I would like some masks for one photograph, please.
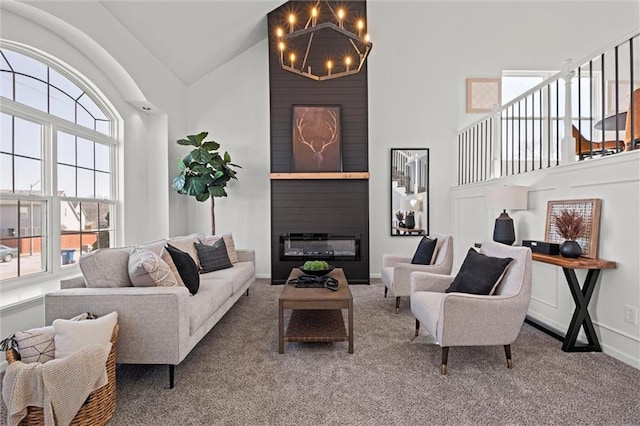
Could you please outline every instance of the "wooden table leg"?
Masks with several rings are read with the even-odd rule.
[[[353,324],[353,304],[352,300],[349,300],[348,315],[348,327],[349,349],[348,353],[353,354],[354,350],[354,345]]]
[[[278,350],[280,354],[284,353],[284,311],[282,301],[279,301],[279,310],[278,319],[279,323],[278,346],[279,344]]]

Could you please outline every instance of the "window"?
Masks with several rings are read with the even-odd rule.
[[[26,50],[0,45],[0,123],[1,127],[0,154],[0,279],[4,281],[41,273],[55,273],[76,263],[80,254],[99,248],[112,246],[114,238],[113,218],[116,202],[113,166],[116,155],[117,140],[112,137],[115,123],[105,103],[76,80],[72,72],[51,63]]]

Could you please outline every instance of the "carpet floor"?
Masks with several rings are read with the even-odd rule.
[[[640,425],[640,371],[601,353],[564,353],[560,342],[526,324],[512,347],[514,369],[507,369],[503,347],[460,347],[449,350],[449,375],[441,376],[439,370],[441,350],[427,334],[414,337],[415,321],[410,311],[408,298],[403,298],[400,313],[395,315],[395,298],[383,298],[383,285],[353,285],[355,353],[349,355],[347,342],[329,343],[285,343],[285,354],[277,353],[277,298],[283,287],[270,285],[269,280],[259,280],[252,286],[249,297],[243,296],[176,369],[175,389],[168,389],[168,367],[153,365],[118,365],[117,370],[117,411],[109,425],[415,425],[504,425]]]
[[[348,343],[286,343],[284,355],[277,352],[277,298],[283,286],[270,286],[268,280],[257,280],[247,297],[243,296],[176,369],[176,388],[169,390],[167,366],[119,365],[117,371],[117,410],[111,425],[245,425],[280,424],[297,425],[342,424],[367,425],[396,424],[602,424],[613,425],[640,424],[640,371],[601,353],[564,353],[560,342],[526,324],[512,346],[514,369],[507,369],[502,347],[463,347],[450,349],[448,376],[441,376],[439,370],[441,350],[427,334],[414,338],[415,321],[410,311],[408,298],[402,300],[400,313],[395,315],[395,298],[384,298],[382,284],[351,286],[354,299],[354,354],[347,354]]]

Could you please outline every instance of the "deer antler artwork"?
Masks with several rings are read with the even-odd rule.
[[[339,141],[338,116],[338,112],[337,107],[307,107],[295,112],[295,128],[294,135],[297,133],[297,137],[294,136],[294,142],[308,149],[312,152],[318,170],[322,169],[327,149]]]

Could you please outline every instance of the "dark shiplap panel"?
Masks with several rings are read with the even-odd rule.
[[[300,265],[279,261],[278,248],[280,234],[297,232],[356,233],[361,235],[361,260],[346,262],[336,266],[343,267],[350,282],[369,283],[369,262],[368,179],[358,180],[271,180],[272,278],[274,282],[283,282],[289,274],[291,268]],[[351,76],[319,82],[282,70],[279,65],[278,54],[275,44],[269,43],[271,173],[292,173],[292,105],[341,105],[342,146],[342,167],[344,172],[368,172],[368,100],[366,63],[361,72]],[[312,2],[297,1],[285,4],[268,15],[268,30],[270,35],[274,33],[279,20],[283,18],[283,12],[293,7],[299,10],[310,10]],[[366,19],[366,1],[345,1],[349,16],[360,16]]]

